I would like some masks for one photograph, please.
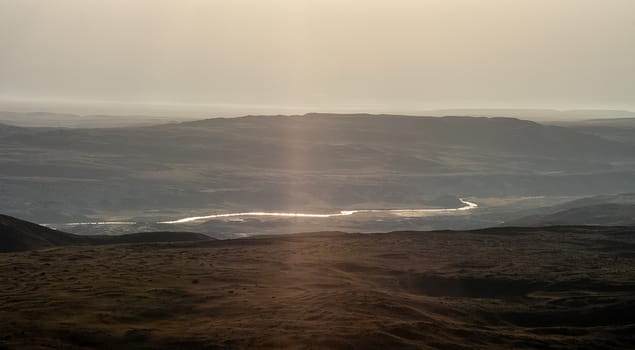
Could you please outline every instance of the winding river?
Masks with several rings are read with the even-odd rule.
[[[164,221],[158,223],[165,224],[180,224],[226,218],[246,216],[261,216],[303,218],[326,218],[343,216],[347,216],[364,213],[386,213],[409,217],[414,217],[426,214],[435,214],[439,215],[474,209],[478,207],[477,203],[470,202],[460,199],[464,206],[457,208],[443,209],[376,209],[344,210],[337,213],[325,214],[317,214],[289,212],[247,212],[237,213],[217,214],[205,216],[200,216],[188,217],[172,221]]]
[[[327,218],[349,216],[357,214],[372,213],[382,213],[395,215],[405,217],[417,217],[427,215],[442,215],[475,209],[479,206],[475,203],[460,199],[463,206],[458,208],[420,209],[373,209],[343,210],[339,212],[322,214],[312,213],[286,212],[243,212],[237,213],[215,214],[204,216],[195,216],[174,220],[157,222],[157,224],[184,224],[196,222],[209,221],[219,219],[237,217],[278,217],[301,218]],[[101,221],[97,222],[77,222],[62,224],[64,226],[97,225],[134,225],[138,222],[126,221]],[[44,226],[55,226],[51,224],[44,224]]]

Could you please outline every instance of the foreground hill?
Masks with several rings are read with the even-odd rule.
[[[50,229],[46,227],[4,215],[0,215],[0,252],[7,252],[36,249],[54,246],[81,244],[85,243],[85,238],[79,236]]]
[[[50,247],[74,245],[86,245],[132,243],[171,242],[212,240],[212,238],[199,233],[181,232],[153,232],[137,233],[118,236],[81,236],[50,229],[46,227],[4,215],[0,215],[0,252],[8,252],[30,250]]]
[[[559,227],[555,228],[502,228],[465,232],[400,232],[372,235],[329,233],[261,237],[169,245],[123,245],[75,246],[0,255],[0,349],[43,349],[51,347],[73,349],[146,349],[169,348],[192,349],[529,349],[626,349],[635,344],[635,228]]]

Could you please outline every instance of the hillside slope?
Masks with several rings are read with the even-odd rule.
[[[589,227],[560,227],[556,228],[505,228],[474,231],[400,232],[380,234],[319,233],[246,238],[172,245],[139,245],[77,246],[22,253],[0,254],[0,331],[0,349],[47,349],[53,343],[56,348],[75,349],[397,349],[632,349],[635,342],[635,239],[633,228]]]
[[[506,222],[505,225],[535,226],[564,225],[587,225],[610,226],[631,226],[635,225],[635,194],[631,193],[624,194],[604,195],[583,198],[560,204],[555,206],[542,208],[531,210],[517,218]]]
[[[0,252],[6,252],[28,250],[56,246],[79,244],[86,243],[86,239],[80,236],[66,233],[50,229],[46,227],[4,215],[0,215]]]
[[[544,215],[534,215],[511,221],[506,224],[529,226],[564,225],[579,225],[622,226],[635,226],[635,204],[624,204],[609,203],[571,208]]]
[[[118,236],[81,236],[67,233],[51,229],[46,227],[5,215],[0,215],[0,252],[11,252],[38,249],[50,247],[76,245],[95,245],[106,244],[172,242],[214,240],[212,238],[199,233],[183,232],[151,232],[137,233]]]

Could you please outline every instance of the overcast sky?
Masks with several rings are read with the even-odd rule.
[[[367,111],[478,107],[573,108],[635,108],[635,1],[627,0],[218,0],[0,0],[0,100],[76,101],[80,103],[107,102],[129,104],[150,104],[252,106],[306,107],[317,110],[357,109]]]

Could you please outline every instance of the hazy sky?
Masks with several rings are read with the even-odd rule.
[[[0,99],[64,100],[90,103],[94,101],[124,103],[280,106],[307,106],[311,109],[408,110],[459,107],[635,108],[635,1],[627,0],[218,0],[0,0]]]

